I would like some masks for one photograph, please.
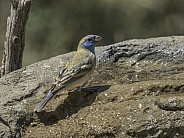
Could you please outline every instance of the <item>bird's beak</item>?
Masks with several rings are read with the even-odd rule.
[[[95,40],[97,42],[98,42],[103,38],[100,36],[96,35]]]

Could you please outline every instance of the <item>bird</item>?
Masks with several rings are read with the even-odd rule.
[[[100,41],[102,38],[101,36],[97,35],[91,35],[93,34],[85,36],[81,39],[78,45],[77,50],[74,56],[71,61],[67,63],[64,69],[60,71],[58,76],[56,77],[55,82],[54,82],[46,96],[42,99],[40,103],[35,107],[34,112],[41,112],[42,110],[46,105],[52,98],[54,95],[61,91],[67,90],[71,90],[76,88],[79,92],[81,90],[81,86],[85,83],[86,83],[95,69],[96,65],[96,60],[95,49],[96,43]]]

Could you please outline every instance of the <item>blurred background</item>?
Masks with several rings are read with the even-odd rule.
[[[157,37],[175,35],[184,35],[184,0],[110,0],[38,0],[34,0],[27,24],[26,39],[26,44],[24,52],[23,66],[64,53],[75,50],[80,39],[87,34],[97,34],[103,37],[103,40],[97,45],[106,45],[122,41],[129,39]],[[10,0],[0,0],[0,63],[2,60],[2,55],[4,46],[6,27],[6,20],[10,13]]]

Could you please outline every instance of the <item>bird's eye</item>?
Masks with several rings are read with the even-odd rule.
[[[91,43],[92,39],[93,38],[88,38],[88,42],[89,40]]]

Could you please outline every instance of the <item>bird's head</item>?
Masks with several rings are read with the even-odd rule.
[[[97,35],[88,35],[86,36],[80,40],[78,49],[82,48],[87,49],[93,53],[94,53],[94,49],[97,42],[98,42],[103,38]]]

